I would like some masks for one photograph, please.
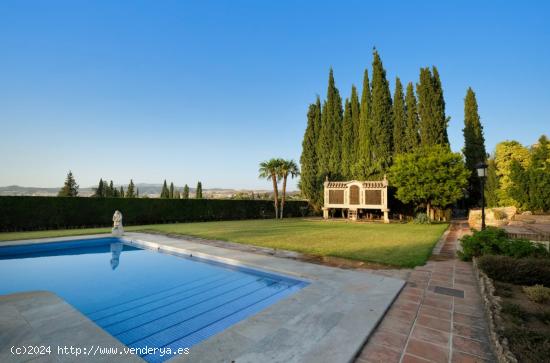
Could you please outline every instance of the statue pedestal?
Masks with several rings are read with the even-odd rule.
[[[116,237],[118,237],[123,236],[124,232],[124,231],[121,225],[117,227],[113,227],[112,230],[112,235]]]

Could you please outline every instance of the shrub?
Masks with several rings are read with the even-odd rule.
[[[523,289],[524,292],[531,301],[538,303],[543,303],[549,300],[550,300],[550,288],[545,287],[541,285],[536,285],[532,286],[524,286]]]
[[[124,217],[124,225],[203,221],[228,220],[274,218],[273,202],[268,200],[232,200],[198,199],[119,198],[51,197],[0,196],[0,231],[51,229],[107,226],[112,225],[112,216],[115,210],[120,210]],[[301,208],[307,206],[307,201],[287,201],[285,205],[285,216],[299,217],[308,211]]]
[[[550,288],[550,259],[530,258],[516,258],[505,256],[486,255],[478,258],[478,266],[483,271],[491,278],[498,281],[521,285],[528,285],[530,286],[539,284]]]
[[[432,222],[426,213],[418,213],[415,218],[414,217],[413,223],[418,224],[429,224]]]
[[[502,220],[507,218],[507,214],[502,210],[497,209],[493,209],[493,215],[495,220]]]
[[[507,237],[504,230],[493,227],[488,227],[484,230],[480,231],[475,231],[473,234],[462,237],[461,242],[462,251],[458,252],[459,257],[463,260],[467,261],[472,259],[472,257],[478,257],[484,255],[504,255],[518,258],[529,257],[549,257],[550,254],[542,244],[533,243],[524,239],[512,239]]]

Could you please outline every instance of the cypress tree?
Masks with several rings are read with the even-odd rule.
[[[407,119],[405,106],[405,102],[402,83],[397,76],[396,80],[394,96],[393,101],[393,109],[392,113],[393,119],[393,131],[394,153],[397,154],[405,153],[407,150],[406,134],[407,128]]]
[[[183,199],[189,199],[189,188],[187,184],[186,183],[183,189],[182,198]]]
[[[200,181],[197,183],[196,192],[196,199],[202,199],[203,197],[202,187],[202,183]]]
[[[378,52],[374,49],[373,69],[371,115],[371,132],[372,156],[373,168],[370,177],[381,178],[391,164],[393,147],[392,102],[389,87],[384,68]]]
[[[354,167],[358,160],[358,154],[359,140],[358,136],[360,124],[360,105],[357,90],[353,84],[351,94],[351,110],[352,132],[352,136],[351,155],[349,167],[349,172],[347,176],[349,179],[353,178],[354,172]]]
[[[409,82],[407,86],[405,103],[406,105],[406,119],[405,142],[405,146],[406,152],[411,152],[415,150],[420,143],[419,128],[419,121],[418,117],[417,108],[416,98],[414,92],[414,88],[412,82]]]
[[[125,197],[125,194],[123,186],[120,186],[120,191],[118,197],[123,198]]]
[[[321,116],[321,123],[317,153],[318,157],[318,171],[322,178],[326,175],[332,178],[340,178],[340,172],[341,143],[342,121],[342,101],[338,89],[336,88],[332,68],[329,73],[329,79],[327,91],[327,98],[323,105]]]
[[[104,197],[104,183],[101,177],[100,180],[98,184],[98,186],[94,191],[93,197]]]
[[[371,103],[371,91],[368,70],[365,70],[364,74],[363,85],[360,108],[359,119],[359,124],[357,138],[357,159],[353,169],[353,176],[355,179],[362,180],[366,179],[370,173],[372,160],[371,151],[371,121],[370,117]]]
[[[174,186],[173,182],[171,182],[169,190],[169,197],[170,199],[174,199]]]
[[[317,128],[320,124],[320,100],[318,96],[316,103],[310,104],[307,115],[307,125],[302,143],[302,154],[300,159],[301,169],[301,176],[299,186],[303,196],[308,199],[315,209],[319,209],[320,207],[319,199],[320,195],[320,188],[321,188],[318,177],[317,164],[317,155],[316,151],[317,143]]]
[[[77,197],[78,195],[78,191],[79,187],[74,178],[72,171],[69,171],[66,177],[64,184],[64,186],[59,190],[58,195],[60,197]]]
[[[138,199],[140,195],[139,191],[139,188],[136,188],[136,196]]]
[[[117,192],[115,188],[114,189],[114,184],[112,180],[111,180],[108,187],[107,192],[107,197],[111,198],[116,196]]]
[[[166,180],[165,179],[161,191],[160,198],[167,199],[170,197],[170,193],[168,188]]]
[[[131,179],[129,184],[127,188],[126,194],[126,198],[135,198],[136,196],[135,190],[135,186],[132,179]]]
[[[464,144],[463,153],[465,157],[465,162],[467,167],[471,172],[469,179],[469,188],[468,186],[470,204],[476,205],[480,202],[481,194],[481,188],[477,174],[476,169],[477,164],[486,160],[486,151],[484,143],[483,129],[478,112],[478,105],[474,91],[470,88],[468,88],[464,102],[464,127],[463,131],[464,139]]]
[[[447,125],[449,120],[445,115],[445,103],[439,75],[436,68],[432,66],[433,75],[429,68],[421,68],[419,83],[417,84],[418,106],[418,110],[420,121],[420,128],[421,144],[429,146],[439,144],[448,146]]]
[[[341,176],[345,179],[349,179],[350,171],[352,161],[353,149],[353,139],[356,137],[353,133],[352,114],[350,101],[346,98],[345,102],[343,122],[342,130],[341,153]]]

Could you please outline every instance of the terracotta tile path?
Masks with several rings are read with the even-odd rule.
[[[440,362],[494,362],[495,359],[491,350],[480,296],[471,263],[459,261],[455,256],[458,238],[470,230],[465,222],[457,221],[452,224],[449,233],[442,243],[435,247],[432,258],[426,265],[414,268],[409,275],[406,285],[356,359],[356,363],[382,362],[386,363],[401,362],[405,363]]]

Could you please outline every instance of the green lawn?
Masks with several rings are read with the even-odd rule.
[[[271,220],[256,220],[192,223],[165,224],[125,227],[127,231],[151,231],[194,236],[296,251],[319,256],[332,256],[404,267],[411,267],[424,264],[429,256],[434,245],[446,228],[447,224],[420,225],[412,224],[375,224],[315,221],[299,219],[288,219],[283,221]],[[33,238],[76,235],[109,232],[110,228],[98,228],[96,229],[78,229],[36,232],[0,233],[0,241]]]

